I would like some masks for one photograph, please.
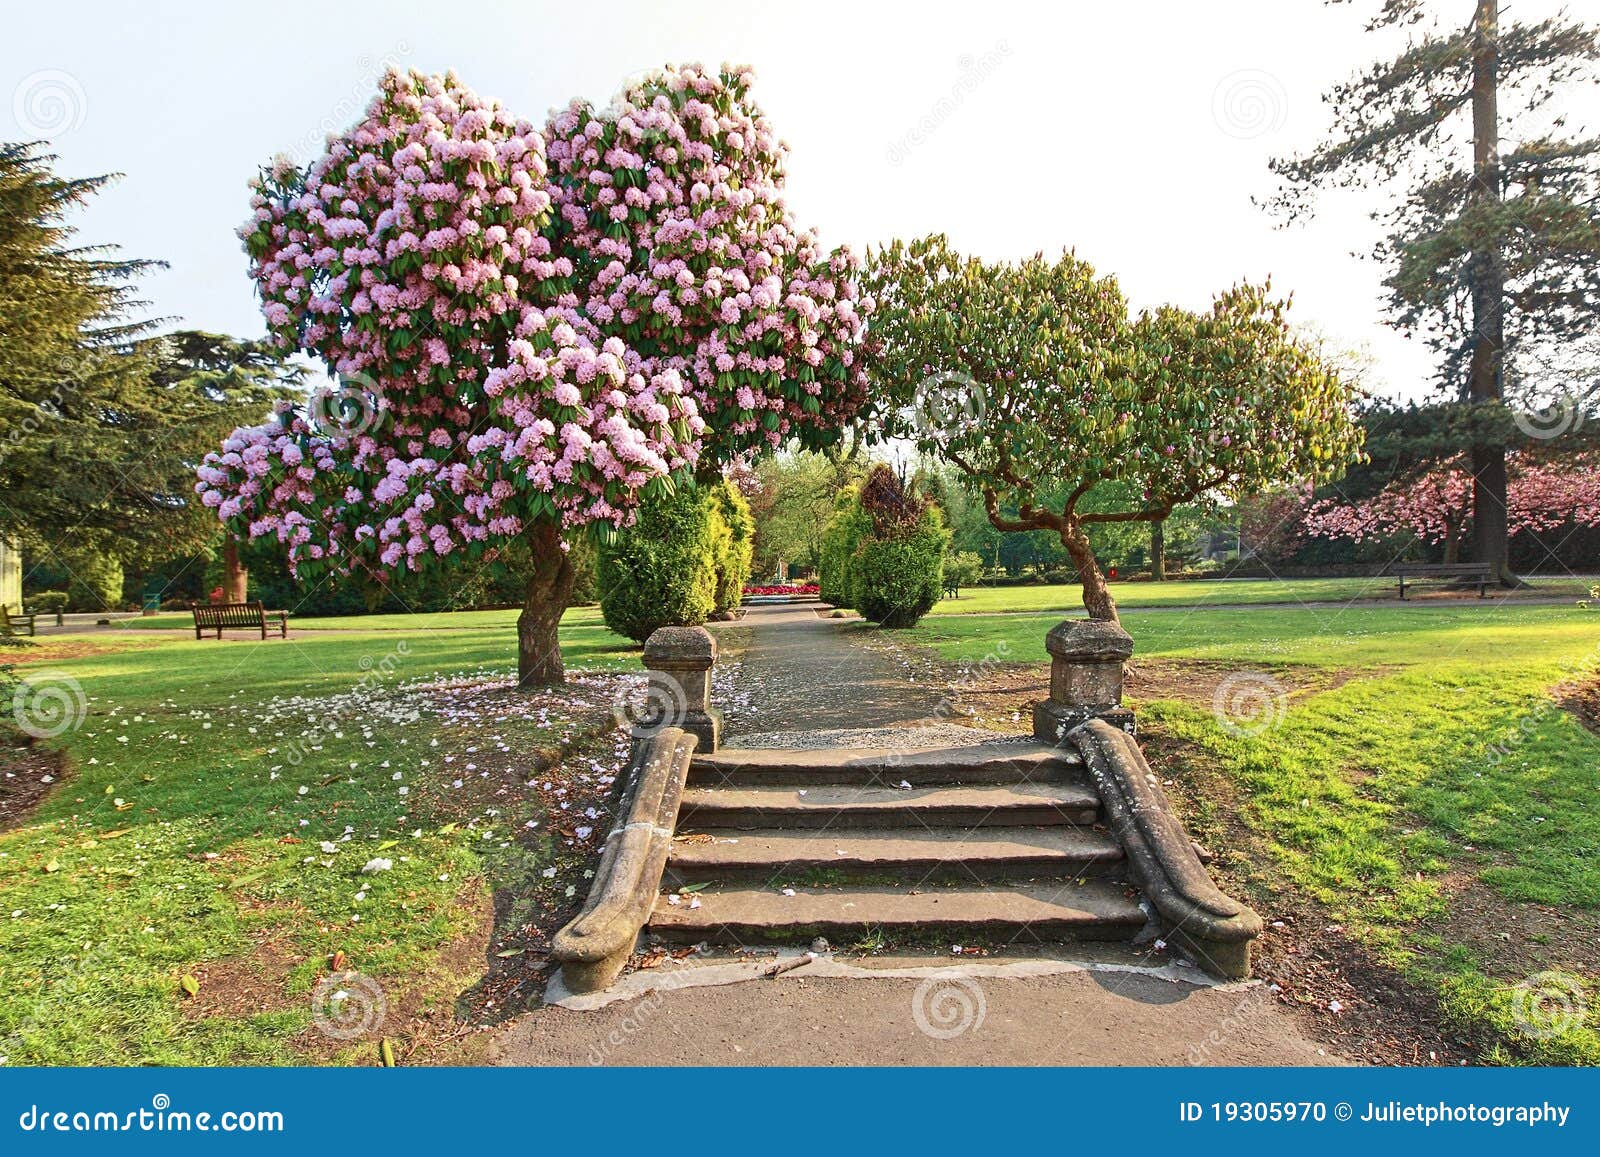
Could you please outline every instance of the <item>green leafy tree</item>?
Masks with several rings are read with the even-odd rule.
[[[1440,380],[1449,394],[1475,407],[1501,409],[1508,394],[1550,392],[1574,367],[1563,353],[1587,349],[1600,319],[1600,139],[1567,132],[1557,96],[1592,78],[1600,47],[1597,31],[1559,16],[1536,23],[1501,22],[1498,0],[1477,0],[1466,26],[1431,21],[1425,0],[1386,0],[1368,26],[1377,35],[1407,34],[1395,54],[1327,94],[1335,121],[1330,139],[1308,155],[1272,162],[1285,184],[1271,205],[1292,218],[1310,215],[1316,190],[1387,183],[1402,190],[1395,202],[1373,213],[1386,232],[1374,255],[1388,267],[1389,317],[1395,326],[1422,335],[1439,356]],[[1473,549],[1475,560],[1489,563],[1504,585],[1517,585],[1508,558],[1506,442],[1487,437],[1453,447],[1469,450],[1474,486]],[[1564,424],[1575,424],[1585,400],[1568,396]]]
[[[982,559],[976,553],[967,551],[949,553],[945,558],[943,572],[943,585],[957,589],[976,585],[982,577],[984,568]]]
[[[66,218],[89,202],[113,178],[66,179],[54,174],[54,158],[33,144],[0,146],[0,489],[0,535],[46,565],[114,553],[119,562],[132,563],[206,545],[215,535],[215,520],[195,500],[193,469],[206,447],[242,421],[258,421],[298,378],[298,372],[264,344],[193,332],[152,336],[153,322],[141,320],[133,281],[155,263],[118,258],[112,248],[78,246]]]
[[[1115,621],[1118,616],[1089,536],[1095,524],[1153,522],[1204,495],[1338,470],[1359,453],[1348,389],[1291,330],[1267,286],[1240,285],[1219,295],[1203,315],[1168,307],[1131,317],[1116,283],[1068,253],[1052,263],[1039,255],[1017,264],[987,262],[955,254],[942,236],[895,244],[872,254],[867,285],[876,299],[874,374],[907,412],[919,446],[959,468],[983,497],[990,521],[1003,532],[1053,531],[1073,560],[1090,617]],[[1099,501],[1106,493],[1131,496],[1126,505]]]

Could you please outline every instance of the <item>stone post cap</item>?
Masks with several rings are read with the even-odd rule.
[[[710,669],[717,659],[717,644],[711,633],[701,626],[665,626],[654,631],[645,642],[642,661],[646,667],[654,669]]]
[[[1119,624],[1107,621],[1087,619],[1063,621],[1049,631],[1046,637],[1046,649],[1053,657],[1071,660],[1125,661],[1132,655],[1134,648],[1133,640]]]

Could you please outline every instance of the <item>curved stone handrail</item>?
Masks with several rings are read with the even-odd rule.
[[[580,913],[554,936],[552,956],[562,964],[566,986],[574,992],[594,992],[606,988],[623,969],[653,908],[670,850],[680,799],[697,742],[696,736],[677,727],[665,727],[636,738],[629,769],[629,794],[621,825],[610,833],[586,903]]]
[[[1200,860],[1133,737],[1097,717],[1070,732],[1067,739],[1078,750],[1095,783],[1114,833],[1123,847],[1137,885],[1154,906],[1165,935],[1188,952],[1208,971],[1227,978],[1244,978],[1250,975],[1250,943],[1262,932],[1262,919],[1252,909],[1222,892]]]

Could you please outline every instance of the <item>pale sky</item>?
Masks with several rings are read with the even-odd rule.
[[[790,146],[789,203],[829,243],[864,244],[944,230],[959,247],[994,259],[1070,249],[1114,275],[1137,307],[1169,302],[1197,308],[1236,279],[1266,277],[1295,296],[1294,317],[1345,344],[1369,346],[1378,363],[1374,386],[1405,397],[1422,393],[1432,368],[1426,349],[1380,324],[1381,270],[1362,258],[1378,234],[1366,217],[1379,192],[1325,196],[1315,222],[1282,230],[1250,200],[1273,189],[1267,157],[1311,148],[1328,128],[1321,93],[1375,59],[1388,43],[1360,31],[1376,0],[1327,7],[1318,0],[1165,0],[1040,3],[694,2],[519,3],[466,0],[239,4],[84,1],[10,6],[0,66],[0,137],[50,136],[64,174],[125,173],[80,221],[85,240],[118,242],[127,254],[171,262],[145,282],[153,311],[189,326],[250,336],[264,333],[234,229],[247,214],[247,179],[278,151],[308,161],[327,133],[359,118],[387,61],[429,72],[453,68],[469,85],[535,121],[576,95],[603,102],[627,75],[670,61],[747,62],[757,68],[755,95]],[[1600,125],[1600,94],[1591,89],[1566,102],[1577,119]],[[1536,20],[1558,6],[1525,0],[1507,15]],[[1466,23],[1470,0],[1439,0],[1437,10]],[[1600,18],[1600,0],[1567,5],[1578,18]]]

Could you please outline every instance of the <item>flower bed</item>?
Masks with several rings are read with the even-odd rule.
[[[817,583],[808,582],[796,584],[752,585],[747,583],[743,588],[743,595],[748,596],[813,596],[819,594],[820,589]]]

